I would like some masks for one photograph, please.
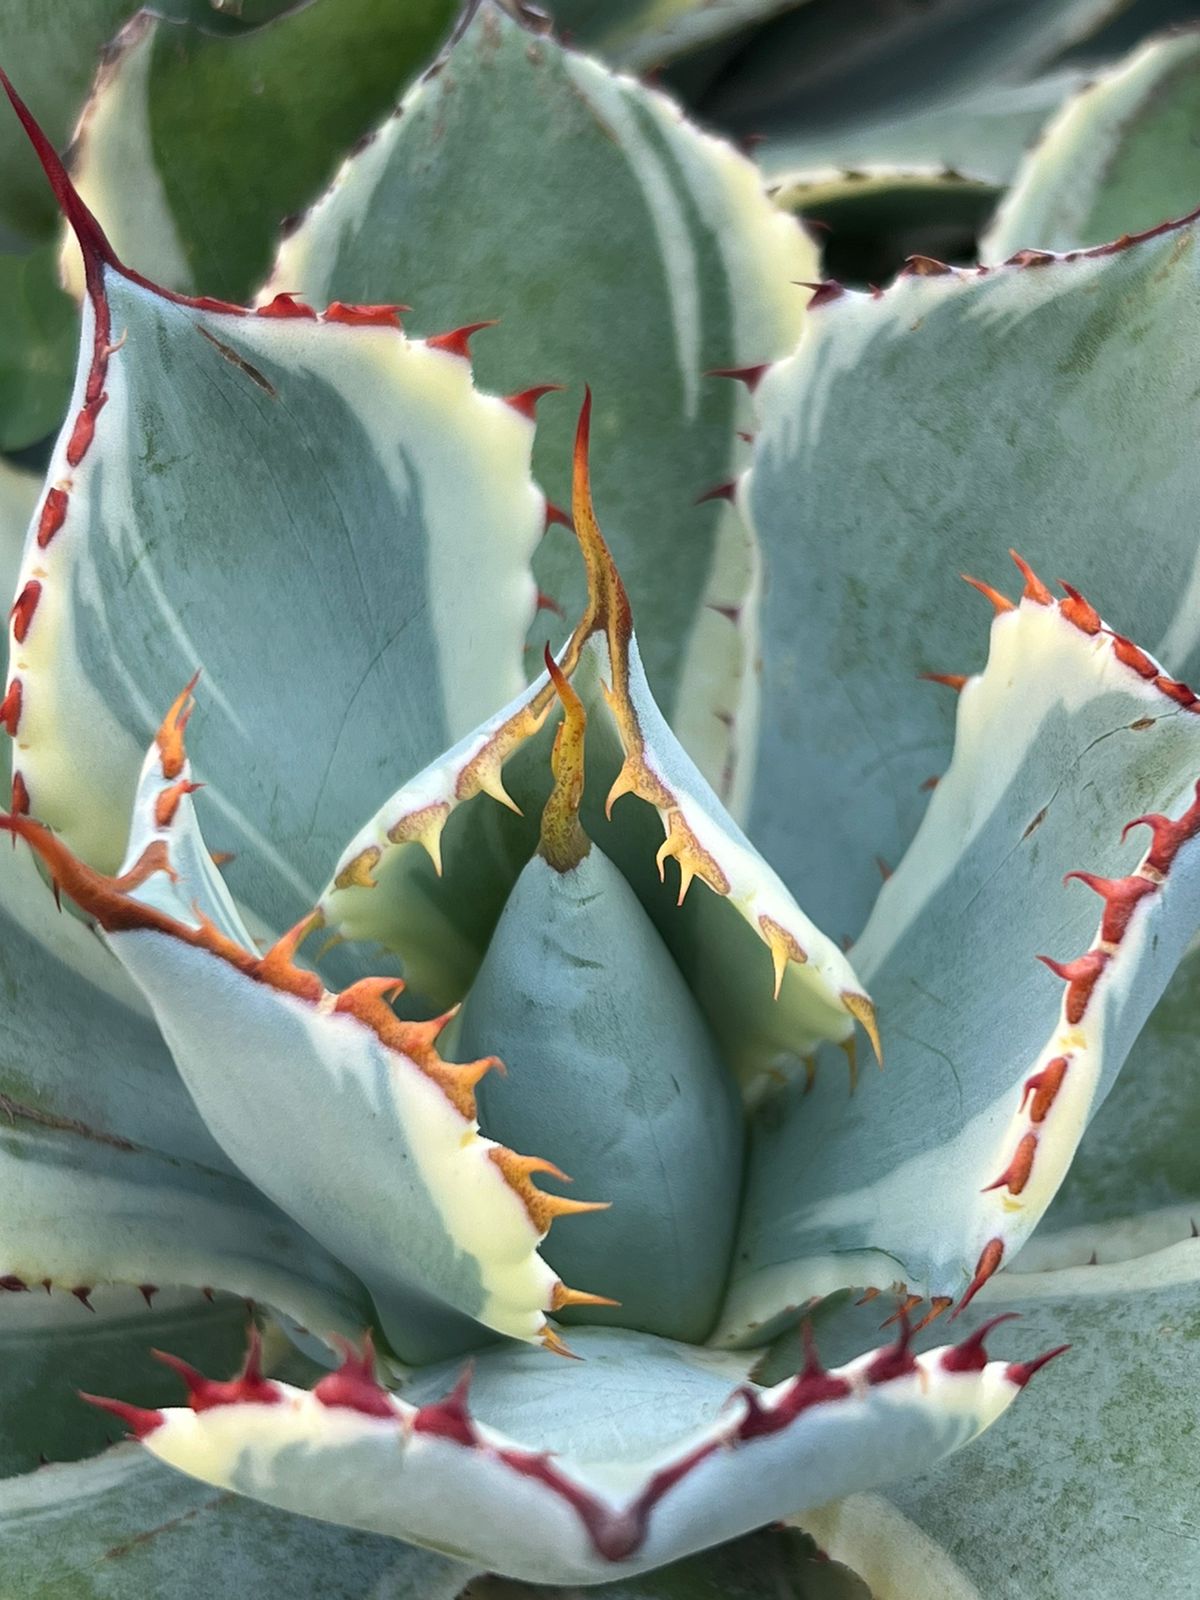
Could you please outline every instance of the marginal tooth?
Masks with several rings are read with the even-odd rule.
[[[801,947],[794,935],[772,918],[764,914],[758,917],[758,928],[760,936],[767,945],[772,957],[774,977],[773,996],[778,999],[788,963],[793,962],[803,966],[808,960],[807,952]]]
[[[373,870],[380,860],[382,852],[379,846],[372,845],[359,852],[337,875],[334,881],[334,889],[341,890],[353,887],[371,889],[377,886]]]
[[[417,843],[426,850],[439,878],[442,874],[441,836],[451,808],[447,802],[438,802],[410,813],[388,830],[388,838],[393,843]]]
[[[499,766],[495,768],[484,767],[479,770],[477,782],[479,790],[492,798],[518,816],[522,815],[520,808],[508,793],[504,786]]]
[[[606,817],[611,820],[612,810],[617,800],[628,794],[637,792],[636,772],[627,759],[623,764],[609,791],[605,804]]]
[[[974,588],[988,600],[998,614],[1003,614],[1016,608],[1010,599],[992,586],[967,574],[960,574],[964,581]]]
[[[573,1360],[581,1359],[569,1348],[555,1329],[548,1323],[543,1326],[540,1336],[540,1340],[543,1346],[552,1353]]]
[[[566,1286],[561,1281],[556,1284],[552,1293],[551,1308],[555,1313],[569,1306],[616,1307],[620,1305],[619,1301],[608,1297],[577,1290]]]
[[[851,991],[842,991],[840,997],[845,1008],[863,1028],[869,1039],[879,1068],[883,1067],[883,1054],[878,1026],[876,1009],[872,1001],[865,995]]]

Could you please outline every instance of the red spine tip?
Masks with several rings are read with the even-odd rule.
[[[1055,599],[1048,588],[1023,558],[1015,550],[1010,549],[1009,554],[1024,579],[1024,586],[1022,598],[1039,605],[1052,605]]]
[[[536,408],[539,401],[546,395],[553,392],[562,392],[565,386],[554,382],[531,387],[522,391],[504,396],[505,403],[521,415],[531,420],[536,420]]]
[[[965,573],[960,575],[966,583],[975,589],[988,600],[998,614],[1003,614],[1015,609],[1013,602],[1006,596],[990,585]]]
[[[427,346],[464,359],[470,359],[469,339],[479,331],[497,325],[498,319],[488,319],[465,325],[447,332],[427,337],[425,341]]]
[[[280,292],[268,303],[256,308],[256,314],[261,317],[272,318],[300,318],[316,320],[317,314],[314,309],[301,301],[293,294]]]
[[[751,393],[755,391],[769,367],[767,363],[737,367],[725,367],[709,369],[704,376],[722,378],[742,382]]]
[[[396,1415],[387,1393],[376,1380],[373,1341],[369,1330],[364,1339],[362,1351],[358,1353],[348,1341],[342,1341],[343,1359],[341,1366],[314,1386],[312,1393],[319,1403],[328,1407],[352,1409],[366,1415],[395,1420]]]
[[[711,501],[718,500],[734,501],[737,493],[737,479],[729,479],[721,482],[704,491],[695,498],[693,504],[697,506]]]
[[[1101,630],[1101,616],[1090,603],[1071,585],[1059,579],[1062,588],[1068,596],[1067,600],[1060,603],[1060,609],[1065,618],[1087,635],[1094,636]]]
[[[400,330],[400,314],[411,310],[410,306],[397,303],[380,305],[353,304],[336,301],[329,304],[324,313],[322,321],[357,326],[385,327]]]
[[[92,1394],[82,1391],[77,1391],[81,1400],[118,1418],[129,1430],[132,1437],[143,1440],[166,1421],[162,1411],[146,1409],[117,1400]]]
[[[471,1448],[479,1442],[468,1407],[469,1389],[473,1370],[469,1365],[451,1391],[440,1400],[420,1407],[412,1419],[413,1432],[430,1434]]]
[[[968,675],[962,674],[947,674],[928,672],[917,674],[921,680],[937,683],[952,688],[956,693],[960,692],[968,681]]]
[[[999,1268],[1004,1255],[1004,1241],[997,1237],[988,1241],[983,1248],[977,1263],[975,1273],[965,1293],[950,1315],[952,1321],[965,1310],[985,1284]]]
[[[573,531],[574,525],[571,516],[560,507],[547,499],[545,505],[544,522],[546,530],[553,525],[561,525]]]
[[[985,1340],[997,1326],[1020,1317],[1018,1312],[1004,1312],[991,1317],[959,1343],[946,1349],[940,1359],[941,1369],[951,1372],[981,1371],[988,1363]]]
[[[1072,1346],[1068,1343],[1055,1348],[1032,1360],[1022,1363],[1011,1363],[1007,1366],[1005,1375],[1010,1382],[1020,1388],[1024,1388],[1035,1374],[1050,1362],[1068,1351]]]

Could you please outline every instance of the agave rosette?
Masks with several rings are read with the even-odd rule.
[[[920,1478],[992,1425],[1099,1300],[1165,1302],[1195,1280],[1185,1193],[1138,1212],[1137,1182],[1101,1218],[1066,1177],[1079,1144],[1179,966],[1199,925],[1200,636],[1188,601],[1196,553],[1182,517],[1196,469],[1162,408],[1195,387],[1193,351],[1166,347],[1173,310],[1195,292],[1190,219],[1100,248],[1019,253],[998,267],[958,272],[920,259],[883,295],[817,288],[793,354],[797,300],[726,324],[723,349],[704,346],[711,318],[812,251],[734,152],[689,128],[669,102],[483,7],[453,49],[292,235],[252,308],[157,284],[126,265],[11,88],[82,254],[83,336],[74,392],[16,571],[3,708],[13,754],[0,899],[18,1003],[6,1025],[38,1043],[0,1082],[1,1311],[42,1283],[136,1344],[139,1309],[183,1334],[183,1405],[136,1373],[104,1400],[151,1456],[214,1489],[335,1526],[305,1539],[375,1536],[414,1594],[456,1593],[472,1572],[567,1585],[633,1577],[800,1512],[831,1547],[870,1562],[880,1487]],[[537,409],[554,384],[487,393],[472,361],[477,321],[418,339],[405,331],[391,250],[399,194],[430,204],[419,154],[430,125],[463,162],[489,72],[584,117],[597,174],[650,195],[668,269],[659,306],[692,427],[642,470],[619,402],[584,394],[573,449],[569,515],[545,499]],[[707,452],[703,432],[727,440],[722,482],[691,560],[637,510],[640,484],[666,501]],[[1115,417],[1138,299],[1165,351],[1153,390]],[[106,91],[126,115],[154,69],[154,24],[141,21],[110,68]],[[1117,435],[1144,443],[1162,486],[1146,511],[1143,473],[1091,473]],[[95,114],[82,185],[102,216],[113,104]],[[1156,528],[1155,569],[1127,594],[1120,542],[1139,517]],[[1026,1300],[1046,1338],[991,1360],[984,1339]],[[1038,572],[1061,560],[1141,642]],[[225,1378],[239,1299],[257,1308],[244,1365]],[[116,1451],[115,1489],[154,1499],[140,1458]],[[956,570],[965,560],[994,614],[986,637]],[[1103,1283],[1081,1268],[1099,1242],[1117,1263]],[[823,1366],[802,1316],[846,1352]],[[613,339],[612,364],[637,359],[637,331]],[[1047,1232],[1009,1269],[1066,1180]],[[1020,543],[1016,591],[1000,575],[1009,539]],[[617,458],[611,551],[605,470]],[[859,1069],[858,1035],[887,1066]],[[740,251],[712,242],[735,219]]]

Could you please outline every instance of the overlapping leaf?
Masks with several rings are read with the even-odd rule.
[[[765,573],[759,628],[763,658],[761,744],[748,828],[796,894],[835,936],[859,931],[885,871],[896,865],[924,810],[929,785],[946,767],[954,708],[953,695],[917,680],[920,673],[969,673],[981,659],[978,616],[963,602],[959,571],[1003,587],[1012,544],[1047,575],[1075,576],[1097,605],[1186,680],[1200,669],[1194,505],[1200,346],[1192,336],[1197,270],[1195,225],[1186,223],[1128,245],[1064,259],[1037,256],[985,272],[957,272],[920,262],[881,297],[831,292],[811,312],[808,333],[795,357],[775,368],[760,387],[761,425],[753,466],[741,497],[763,550]]]
[[[403,300],[412,304],[411,327],[428,332],[499,316],[476,343],[479,380],[501,394],[542,382],[575,386],[573,396],[542,400],[534,465],[552,502],[566,502],[571,428],[583,381],[596,394],[597,478],[612,546],[637,608],[651,685],[692,754],[717,787],[735,783],[729,720],[740,703],[744,648],[738,614],[749,580],[744,536],[724,499],[696,506],[696,497],[738,469],[743,400],[739,385],[705,376],[706,370],[768,361],[792,349],[802,324],[805,291],[794,282],[814,277],[815,251],[793,221],[771,210],[752,164],[690,126],[671,101],[519,27],[489,0],[433,76],[420,83],[282,248],[269,289],[297,290],[314,300]],[[552,528],[536,559],[539,586],[573,619],[584,601],[570,534]],[[553,622],[541,615],[532,634],[535,666]],[[738,735],[748,746],[754,731],[744,722]]]
[[[773,1317],[840,1286],[900,1284],[941,1309],[977,1288],[1026,1238],[1053,1198],[1092,1110],[1100,1103],[1200,922],[1199,702],[1126,640],[1110,632],[1075,593],[1059,604],[1032,578],[1020,606],[996,617],[986,671],[962,689],[954,759],[902,864],[885,887],[855,955],[879,1006],[889,1070],[866,1077],[848,1104],[839,1074],[818,1073],[815,1089],[763,1106],[755,1120],[748,1189],[724,1334],[729,1338],[759,1337]],[[1085,884],[1062,884],[1063,875],[1080,870]]]

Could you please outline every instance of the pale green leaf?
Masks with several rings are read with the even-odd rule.
[[[780,126],[767,137],[756,155],[770,179],[784,181],[832,166],[843,170],[869,168],[884,162],[910,167],[931,166],[953,170],[977,182],[1003,186],[1011,180],[1027,148],[1032,145],[1046,122],[1068,96],[1088,80],[1082,70],[1059,68],[1026,82],[986,84],[946,104],[925,105],[873,120],[847,123],[837,128]]]
[[[333,1393],[278,1386],[287,1404],[233,1404],[203,1411],[171,1410],[142,1418],[139,1431],[149,1452],[201,1480],[280,1506],[407,1538],[532,1582],[597,1583],[619,1570],[631,1577],[756,1528],[813,1503],[912,1473],[967,1443],[1004,1412],[1020,1390],[1024,1374],[1001,1363],[969,1365],[934,1351],[912,1362],[894,1348],[870,1352],[820,1378],[802,1375],[767,1389],[737,1386],[738,1368],[727,1358],[627,1331],[588,1328],[572,1335],[583,1361],[549,1364],[542,1353],[509,1343],[476,1356],[468,1396],[454,1366],[421,1373],[404,1399],[374,1391],[369,1408]]]
[[[640,70],[659,65],[688,51],[718,42],[725,36],[756,25],[793,6],[799,0],[552,0],[550,7],[558,28],[576,44],[595,51],[628,70]]]
[[[761,422],[753,467],[740,497],[762,547],[765,575],[758,625],[763,661],[760,751],[748,830],[813,916],[836,937],[858,933],[886,870],[896,865],[926,806],[928,785],[946,768],[954,711],[954,694],[917,674],[971,672],[981,661],[983,603],[962,589],[959,572],[1011,590],[1010,545],[1045,576],[1078,582],[1096,606],[1184,678],[1200,677],[1200,614],[1194,506],[1200,485],[1194,440],[1200,409],[1200,344],[1192,335],[1197,284],[1196,231],[1189,224],[1113,251],[993,269],[905,275],[879,298],[847,293],[816,306],[797,356],[774,369],[760,386]]]
[[[1192,798],[1200,765],[1200,719],[1119,658],[1114,640],[1078,602],[1049,603],[1047,596],[996,617],[986,670],[962,689],[954,757],[911,848],[887,884],[854,954],[877,1003],[887,1070],[863,1075],[852,1098],[833,1062],[818,1068],[815,1089],[764,1103],[755,1119],[740,1242],[723,1332],[728,1339],[761,1339],[781,1316],[836,1287],[904,1285],[909,1293],[946,1304],[973,1290],[1026,1240],[1061,1183],[1089,1116],[1105,1095],[1200,921],[1200,799]],[[1123,841],[1123,824],[1158,811],[1183,821],[1136,829]],[[1116,883],[1062,883],[1064,874],[1079,869]],[[1066,981],[1037,962],[1041,953],[1067,964]]]
[[[749,583],[745,536],[724,500],[696,506],[696,497],[738,469],[745,400],[738,384],[704,376],[707,370],[767,361],[792,348],[802,326],[805,291],[794,282],[815,277],[815,250],[793,222],[770,207],[755,168],[729,147],[693,128],[666,98],[519,27],[488,0],[435,75],[420,83],[282,248],[269,288],[297,290],[313,300],[402,300],[414,306],[409,325],[427,334],[498,316],[476,341],[478,378],[499,394],[555,381],[575,393],[543,399],[533,464],[552,502],[567,502],[570,435],[582,383],[589,382],[596,396],[596,478],[612,546],[638,611],[650,680],[668,716],[711,781],[737,793],[729,719],[741,707],[744,645],[737,612]],[[552,528],[534,561],[540,587],[574,618],[583,606],[578,561],[568,534]],[[530,635],[539,665],[542,643],[561,626],[540,614]],[[744,724],[738,750],[754,738]]]
[[[1200,32],[1193,29],[1152,41],[1068,100],[1024,162],[980,245],[980,258],[991,263],[1027,247],[1062,251],[1095,245],[1143,230],[1193,210],[1200,202],[1200,160],[1197,155],[1197,127],[1200,123]]]
[[[106,942],[145,994],[176,1066],[211,1134],[240,1171],[367,1283],[396,1354],[420,1361],[470,1344],[481,1332],[469,1318],[517,1338],[550,1338],[544,1314],[558,1305],[559,1280],[536,1252],[553,1216],[571,1204],[536,1192],[520,1159],[479,1135],[473,1088],[494,1060],[457,1068],[441,1060],[435,1046],[441,1023],[404,1026],[386,1003],[398,980],[368,977],[335,996],[314,974],[293,964],[297,946],[320,918],[307,917],[261,956],[200,838],[192,809],[190,768],[176,739],[191,709],[181,699],[146,759],[130,829],[129,855],[117,880],[90,873],[48,830],[17,816],[4,824],[34,845],[64,889],[105,932]]]
[[[370,1319],[370,1305],[356,1280],[230,1167],[200,1119],[138,994],[89,929],[73,917],[58,912],[25,847],[0,849],[0,1194],[0,1277],[37,1286],[45,1279],[66,1290],[106,1283],[223,1288],[285,1310],[318,1334],[358,1332]]]
[[[547,1239],[546,1256],[565,1281],[619,1300],[618,1309],[581,1312],[588,1322],[607,1321],[699,1344],[713,1327],[724,1287],[741,1188],[744,1127],[740,1098],[697,1001],[627,882],[602,850],[594,846],[576,866],[561,872],[538,855],[525,867],[511,893],[462,1013],[457,1045],[465,1060],[492,1050],[503,1058],[507,1072],[480,1085],[480,1115],[491,1137],[516,1148],[535,1148],[571,1175],[573,1192],[612,1202],[606,1214],[561,1222]]]
[[[848,125],[882,125],[918,110],[924,113],[966,100],[982,89],[1025,82],[1049,65],[1063,48],[1090,33],[1113,12],[1120,0],[935,0],[919,5],[895,5],[889,0],[859,0],[851,27],[843,0],[812,0],[761,30],[704,98],[703,110],[727,123],[772,132],[776,127],[834,138]],[[873,159],[886,159],[887,149],[875,149]]]
[[[145,288],[105,264],[102,294],[86,307],[82,358],[71,414],[50,466],[46,495],[18,582],[40,584],[25,638],[10,667],[23,684],[16,762],[34,811],[92,862],[111,869],[119,858],[141,755],[171,695],[201,666],[213,709],[194,752],[217,816],[208,844],[237,856],[227,870],[232,891],[268,929],[279,931],[311,906],[326,866],[372,802],[469,728],[521,680],[521,642],[535,599],[527,562],[542,525],[542,500],[529,477],[530,421],[473,388],[468,362],[384,327],[205,311]],[[71,444],[90,376],[105,400],[87,448]],[[113,349],[92,375],[93,323],[109,315]]]
[[[232,1593],[267,1600],[455,1600],[474,1570],[431,1553],[308,1518],[291,1516],[197,1484],[158,1465],[133,1446],[121,1446],[87,1463],[53,1466],[0,1484],[0,1536],[3,1540],[6,1583],[14,1596],[38,1596],[40,1600],[126,1600],[149,1595],[158,1600],[191,1600],[198,1594]]]
[[[1189,1595],[1195,1584],[1200,1506],[1194,1464],[1200,1417],[1196,1364],[1200,1341],[1200,1241],[1190,1240],[1136,1261],[1037,1274],[1001,1274],[980,1298],[974,1322],[1005,1310],[1021,1313],[1010,1337],[1039,1349],[1069,1341],[1071,1348],[1053,1367],[1045,1405],[1026,1404],[979,1442],[954,1470],[938,1467],[888,1491],[902,1512],[948,1551],[989,1600],[1075,1600],[1089,1594]]]

